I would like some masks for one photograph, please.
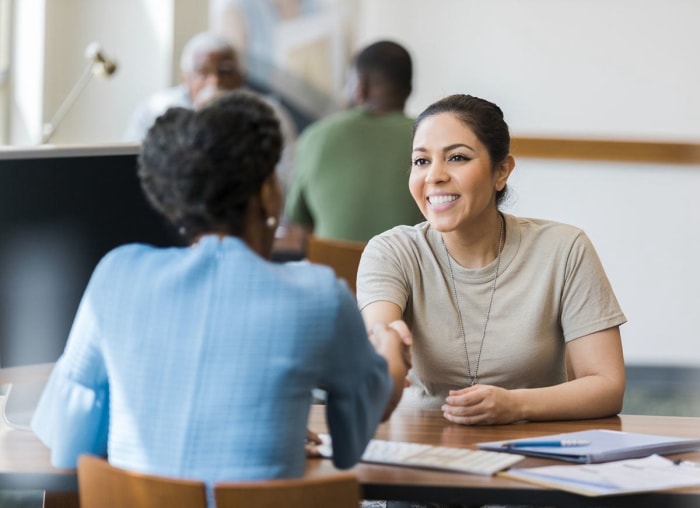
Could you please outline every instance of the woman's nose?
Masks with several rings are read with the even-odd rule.
[[[449,177],[444,164],[442,161],[434,161],[430,166],[426,174],[425,179],[425,183],[433,183],[442,182],[446,181]]]

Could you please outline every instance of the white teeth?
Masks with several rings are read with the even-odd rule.
[[[444,204],[455,200],[459,197],[455,195],[441,195],[439,196],[430,196],[428,197],[428,201],[432,204]]]

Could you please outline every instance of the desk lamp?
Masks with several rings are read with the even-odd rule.
[[[44,124],[42,135],[41,144],[47,143],[51,138],[69,110],[80,96],[90,81],[93,76],[108,78],[112,76],[117,70],[117,65],[115,61],[106,57],[99,43],[93,42],[86,47],[85,54],[85,58],[89,61],[83,72],[73,87],[63,101],[50,121]]]

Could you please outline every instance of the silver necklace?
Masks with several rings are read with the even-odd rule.
[[[451,258],[443,237],[442,241],[447,257],[448,265],[450,273],[454,297],[457,308],[459,322],[461,334],[463,341],[467,365],[467,374],[471,381],[471,387],[478,383],[478,372],[487,328],[489,320],[494,296],[496,288],[496,284],[499,273],[501,254],[503,246],[505,221],[502,215],[498,214],[501,219],[501,224],[499,236],[499,242],[495,270],[489,303],[484,323],[480,345],[475,367],[474,374],[471,373],[471,364],[469,356],[465,331],[456,284],[451,261]]]

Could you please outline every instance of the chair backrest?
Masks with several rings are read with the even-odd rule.
[[[345,279],[349,287],[354,293],[356,290],[356,277],[361,255],[365,246],[365,242],[354,242],[321,238],[313,236],[309,237],[307,244],[306,256],[309,261],[327,265],[333,268],[339,278]]]
[[[78,461],[78,480],[80,508],[160,508],[164,507],[207,508],[205,482],[149,475],[126,470],[112,466],[105,459],[89,455],[81,455]]]
[[[236,482],[219,483],[215,487],[215,496],[217,508],[324,508],[330,507],[337,508],[358,508],[360,501],[360,487],[356,476],[350,473],[341,473],[332,476],[274,480],[244,483]]]

